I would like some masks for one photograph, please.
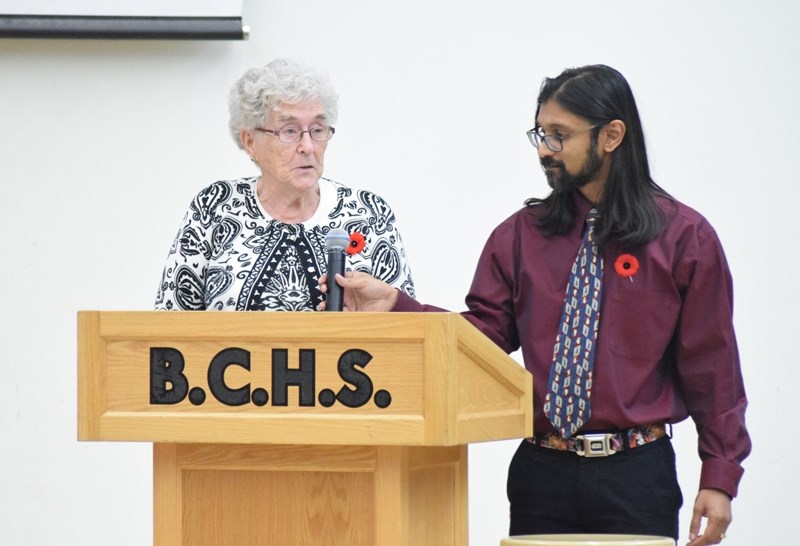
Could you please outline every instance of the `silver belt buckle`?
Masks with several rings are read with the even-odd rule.
[[[576,452],[579,456],[590,457],[604,457],[615,454],[617,451],[611,448],[610,441],[614,434],[611,433],[593,433],[595,434],[576,435],[575,440],[582,440],[583,448],[577,448]]]

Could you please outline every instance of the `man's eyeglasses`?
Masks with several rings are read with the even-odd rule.
[[[275,130],[260,128],[254,130],[275,136],[283,143],[296,143],[301,141],[305,133],[308,133],[312,140],[318,142],[324,142],[330,140],[335,132],[335,128],[331,126],[320,125],[312,127],[308,130],[302,130],[298,127],[287,127],[280,130]]]
[[[528,138],[533,146],[538,149],[543,142],[551,152],[558,152],[563,150],[563,141],[573,136],[593,129],[597,127],[597,125],[593,125],[583,130],[577,131],[564,136],[560,135],[546,135],[541,127],[537,127],[526,131]]]

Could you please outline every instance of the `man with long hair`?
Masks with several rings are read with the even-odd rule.
[[[535,125],[527,134],[538,154],[552,192],[544,199],[534,198],[494,230],[485,245],[467,299],[466,318],[509,353],[521,347],[525,365],[534,377],[534,437],[522,441],[509,466],[508,481],[512,535],[551,533],[627,533],[678,537],[678,514],[683,500],[676,473],[670,426],[691,416],[696,425],[702,469],[689,529],[689,545],[720,544],[732,519],[731,508],[751,445],[745,425],[746,400],[732,319],[733,288],[725,256],[715,231],[703,216],[670,196],[651,179],[642,127],[633,94],[625,78],[611,67],[596,65],[570,69],[544,81],[538,98]],[[362,273],[336,279],[345,289],[345,308],[357,311],[438,311]]]

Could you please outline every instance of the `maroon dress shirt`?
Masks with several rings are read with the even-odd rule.
[[[699,434],[698,450],[702,461],[700,488],[717,488],[735,497],[742,473],[741,461],[749,454],[751,443],[745,424],[746,399],[732,319],[733,306],[732,281],[724,252],[714,229],[698,212],[670,198],[656,197],[667,222],[659,237],[643,246],[625,249],[609,243],[600,250],[604,260],[601,312],[593,374],[592,413],[581,432],[622,430],[639,425],[680,422],[691,415]],[[481,255],[466,303],[469,310],[462,314],[508,353],[521,347],[525,366],[534,376],[534,429],[538,432],[554,431],[542,409],[570,269],[581,244],[583,221],[577,221],[569,234],[547,237],[535,226],[541,206],[523,208],[494,229]],[[394,311],[434,311],[442,309],[421,304],[400,292]],[[639,262],[635,275],[624,276],[634,269],[616,270],[615,263],[621,255],[628,263]],[[577,218],[583,218],[592,205],[576,193]]]

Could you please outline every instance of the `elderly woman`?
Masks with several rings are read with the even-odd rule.
[[[316,281],[326,270],[325,236],[333,228],[343,228],[354,242],[348,249],[347,269],[367,272],[413,296],[413,283],[393,211],[381,197],[369,191],[351,188],[322,177],[325,152],[336,122],[338,97],[324,73],[290,60],[278,59],[262,68],[249,69],[233,86],[229,95],[230,131],[235,142],[259,168],[262,175],[215,182],[199,192],[190,205],[169,252],[155,304],[155,309],[182,310],[315,310],[324,299]]]

